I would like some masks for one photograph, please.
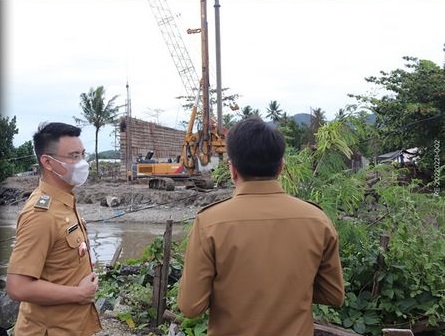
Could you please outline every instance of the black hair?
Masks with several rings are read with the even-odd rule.
[[[66,136],[76,137],[80,136],[81,130],[80,128],[75,126],[63,123],[58,122],[54,122],[48,123],[40,123],[37,132],[33,136],[33,140],[35,153],[39,162],[42,154],[46,154],[55,153],[57,150],[57,146],[61,137]]]
[[[258,117],[251,117],[234,125],[229,131],[227,137],[227,148],[228,156],[234,166],[242,177],[247,180],[253,179],[277,178],[282,162],[286,145],[283,134],[277,129],[270,126]]]

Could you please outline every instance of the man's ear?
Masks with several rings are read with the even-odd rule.
[[[51,159],[46,155],[45,154],[40,156],[40,162],[44,169],[51,171],[53,170],[53,169],[50,163]]]
[[[279,176],[282,172],[285,166],[285,159],[283,158],[281,162],[280,167],[279,167],[277,176]]]
[[[230,163],[229,164],[229,169],[231,178],[234,183],[236,182],[238,175],[238,174],[235,167]]]

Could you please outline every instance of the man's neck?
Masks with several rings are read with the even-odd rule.
[[[41,177],[42,181],[58,188],[68,193],[72,193],[73,191],[74,186],[71,185],[64,181],[53,173],[49,172],[45,172]]]

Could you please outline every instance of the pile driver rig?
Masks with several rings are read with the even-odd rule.
[[[152,11],[161,32],[162,36],[179,74],[188,97],[195,97],[180,155],[177,164],[170,164],[171,170],[166,164],[156,163],[149,159],[134,163],[128,175],[130,180],[140,177],[150,177],[150,187],[165,189],[171,189],[172,179],[190,179],[196,185],[206,188],[213,187],[210,176],[204,177],[202,169],[210,164],[212,157],[217,155],[221,161],[226,150],[225,139],[222,124],[221,63],[220,52],[219,13],[219,1],[215,0],[216,63],[217,73],[217,119],[211,117],[209,93],[210,95],[208,32],[207,11],[207,0],[200,0],[201,26],[197,29],[188,29],[187,33],[192,34],[199,33],[201,37],[201,61],[202,65],[201,80],[199,78],[171,11],[166,0],[148,0]],[[198,129],[194,131],[195,125]]]

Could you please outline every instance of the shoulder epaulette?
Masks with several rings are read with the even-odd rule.
[[[318,208],[323,211],[323,209],[317,204],[313,202],[305,200],[303,200],[303,201],[312,205]]]
[[[233,197],[228,197],[226,198],[225,198],[221,200],[214,202],[205,206],[200,209],[199,209],[197,213],[200,213],[218,204],[226,201],[231,199]]]
[[[51,201],[51,197],[48,195],[44,194],[40,196],[40,197],[34,205],[34,208],[39,208],[47,210],[49,209]]]

